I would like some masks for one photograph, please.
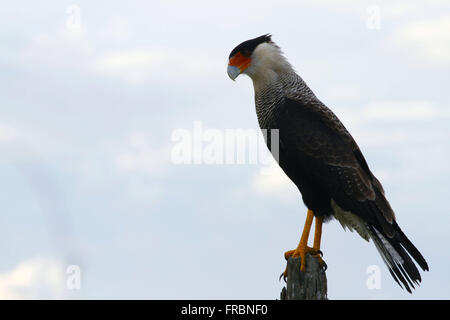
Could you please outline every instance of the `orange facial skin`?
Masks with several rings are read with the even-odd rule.
[[[245,56],[239,52],[238,51],[229,61],[229,66],[234,66],[240,69],[241,72],[248,68],[251,62],[251,58]]]

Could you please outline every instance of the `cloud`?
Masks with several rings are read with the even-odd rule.
[[[434,118],[439,116],[439,110],[429,102],[425,101],[399,102],[389,101],[384,101],[380,102],[369,103],[363,110],[363,115],[366,119],[375,120],[398,121],[407,121],[417,119],[421,120]]]
[[[442,124],[450,118],[450,113],[447,107],[426,101],[375,101],[360,109],[350,108],[337,110],[337,114],[349,131],[360,145],[366,147],[393,147],[397,148],[401,146],[403,151],[406,148],[417,148],[418,144],[427,146],[439,144],[446,140],[447,133]]]
[[[121,147],[122,151],[116,152],[115,161],[116,167],[122,170],[129,171],[139,171],[151,174],[158,172],[162,169],[165,164],[169,162],[169,156],[170,154],[168,148],[159,149],[150,146],[150,139],[143,133],[136,132],[129,135],[125,147]]]
[[[134,33],[132,29],[129,21],[126,17],[117,16],[111,18],[109,22],[105,26],[101,27],[98,35],[103,39],[105,39],[114,43],[118,43],[125,42],[130,39],[130,38]]]
[[[269,167],[265,167],[260,170],[254,177],[252,183],[252,187],[253,191],[259,194],[275,194],[284,199],[292,198],[292,195],[296,195],[295,190],[297,189],[293,183],[282,170],[273,159],[273,164]]]
[[[347,84],[337,84],[328,88],[327,94],[330,100],[330,101],[335,100],[339,100],[350,101],[355,100],[360,98],[364,95],[361,92],[362,89],[358,86],[354,86]]]
[[[408,54],[412,54],[421,59],[427,62],[440,65],[446,65],[450,64],[450,16],[442,16],[435,18],[411,22],[403,25],[394,33],[394,41],[403,49],[407,50]]]
[[[1,124],[0,125],[0,141],[4,141],[9,142],[13,141],[17,139],[19,135],[19,131],[14,127],[9,125]]]
[[[352,108],[346,108],[334,110],[345,125],[363,125],[369,123],[403,123],[422,122],[426,120],[435,120],[444,119],[450,117],[450,112],[448,107],[427,101],[423,101],[419,100],[415,101],[403,101],[385,100],[370,102],[360,109]]]
[[[147,49],[132,49],[126,51],[111,53],[105,55],[96,60],[93,66],[94,70],[100,73],[115,74],[121,74],[130,79],[136,79],[141,78],[155,70],[160,64],[165,62],[166,60],[164,53],[160,51]]]
[[[0,274],[0,299],[58,299],[63,298],[65,285],[64,276],[64,270],[63,266],[59,261],[43,258],[35,258],[21,263],[11,270],[4,273]]]
[[[197,52],[191,53],[175,48],[146,48],[133,48],[114,52],[110,52],[101,56],[95,60],[91,67],[94,72],[107,75],[114,75],[131,82],[140,82],[149,78],[174,77],[200,75],[215,75],[217,70],[223,66],[223,62]]]
[[[30,45],[25,48],[21,55],[21,61],[25,63],[29,67],[37,68],[41,66],[57,68],[63,67],[71,68],[75,65],[84,65],[89,58],[93,55],[95,51],[89,40],[87,32],[82,30],[72,30],[68,28],[62,27],[58,30],[50,33],[37,33],[32,39]]]

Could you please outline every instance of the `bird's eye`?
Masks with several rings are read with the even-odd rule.
[[[241,54],[247,57],[250,56],[251,52],[248,50],[244,50],[240,52],[242,53]]]

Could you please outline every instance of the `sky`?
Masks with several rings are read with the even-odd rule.
[[[319,98],[336,113],[358,143],[372,171],[381,181],[401,227],[426,258],[431,270],[422,274],[423,282],[412,295],[396,286],[373,244],[344,229],[334,219],[323,228],[322,249],[327,266],[329,299],[449,299],[450,239],[449,225],[450,133],[450,5],[445,1],[324,1],[229,1],[217,4],[209,1],[77,1],[43,1],[31,4],[27,1],[2,2],[0,37],[0,201],[0,299],[277,299],[284,284],[277,279],[285,267],[284,253],[297,245],[306,215],[299,191],[265,156],[239,161],[223,146],[241,132],[259,133],[251,81],[244,75],[231,82],[226,73],[228,54],[240,42],[270,32],[293,66]]]

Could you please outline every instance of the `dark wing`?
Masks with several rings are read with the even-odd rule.
[[[400,284],[399,279],[410,292],[409,285],[413,287],[412,282],[417,283],[421,281],[420,275],[415,265],[405,250],[415,259],[424,270],[428,270],[428,266],[420,253],[405,236],[395,221],[395,215],[384,195],[383,189],[380,183],[371,172],[358,146],[352,137],[334,113],[319,101],[305,103],[290,99],[285,99],[284,103],[278,107],[277,121],[280,139],[280,147],[289,158],[291,163],[296,160],[308,166],[307,170],[323,187],[327,189],[334,200],[340,207],[355,214],[367,223],[372,238],[395,280]]]
[[[377,193],[383,193],[380,183],[373,176],[357,144],[340,121],[331,110],[318,101],[313,103],[305,104],[287,98],[284,103],[278,110],[278,125],[280,129],[280,142],[291,159],[301,159],[309,165],[310,172],[326,186],[334,196],[336,201],[341,198],[345,200],[350,199],[361,202],[368,201],[374,201],[377,197]],[[380,211],[384,221],[392,222],[395,218],[391,207],[385,207]],[[345,201],[341,201],[342,208],[350,209],[345,205]],[[371,220],[369,216],[365,217],[361,212],[361,218]],[[386,226],[386,232],[391,233],[390,227]]]

